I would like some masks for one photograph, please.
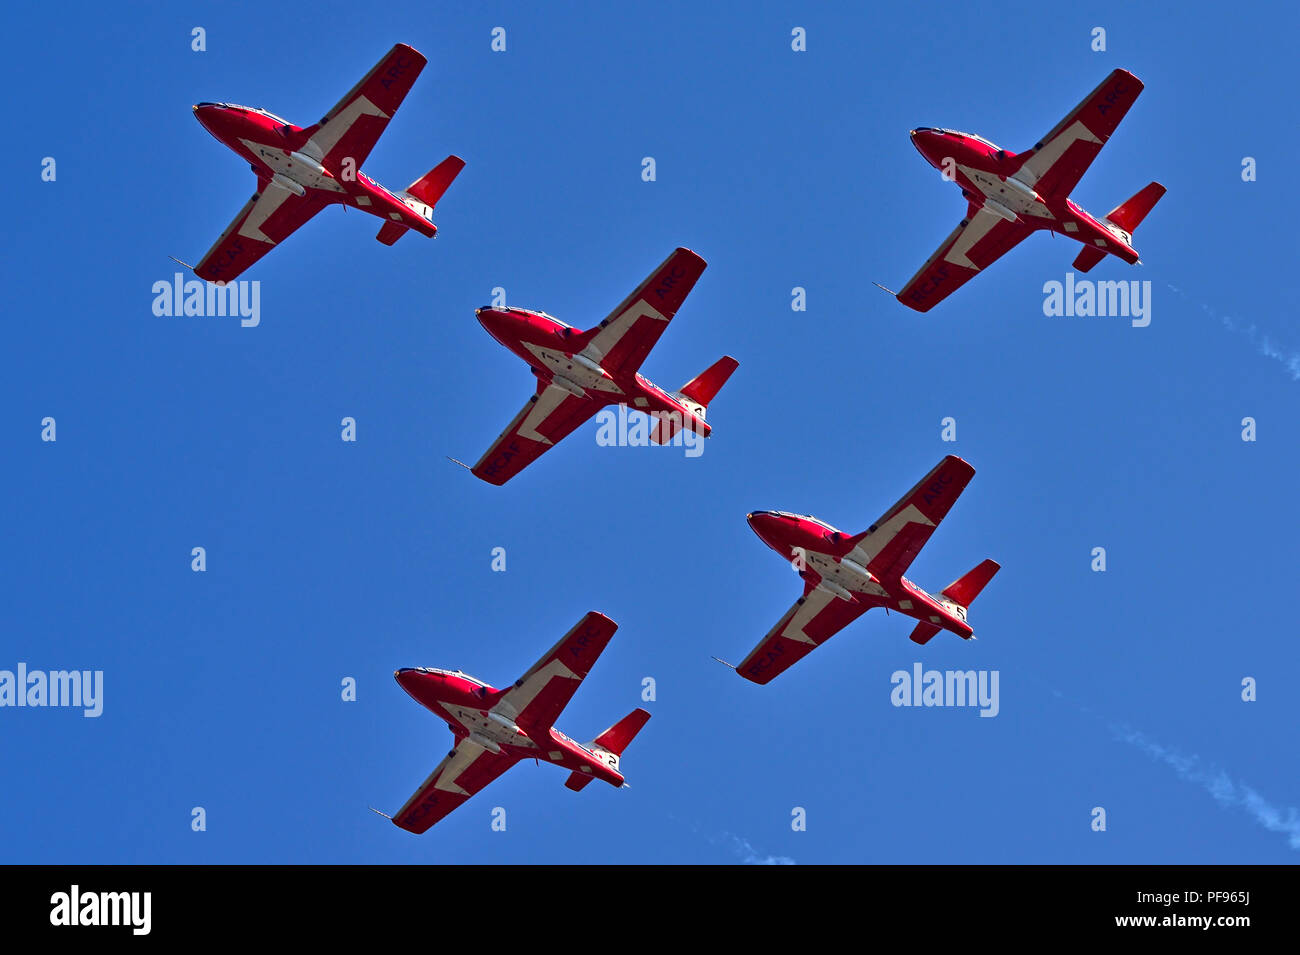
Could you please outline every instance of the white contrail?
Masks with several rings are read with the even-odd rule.
[[[741,863],[747,865],[797,865],[796,861],[790,857],[760,854],[748,840],[725,831],[712,835],[703,833],[699,824],[692,822],[688,824],[693,832],[704,835],[708,842],[716,846],[721,843],[734,853]],[[668,812],[667,817],[677,824],[677,817]]]
[[[1242,333],[1259,354],[1279,362],[1285,367],[1292,380],[1300,380],[1300,352],[1278,344],[1268,333],[1261,331],[1255,323],[1244,324],[1230,315],[1222,314],[1203,302],[1196,302],[1204,313],[1212,319],[1217,321],[1230,331]],[[1178,287],[1166,282],[1167,288],[1190,303],[1194,302],[1190,296]]]
[[[724,837],[728,840],[730,847],[744,865],[796,865],[795,860],[789,857],[769,855],[761,855],[746,839],[725,832]]]
[[[1293,806],[1283,810],[1271,804],[1254,789],[1229,777],[1225,771],[1205,765],[1198,756],[1187,756],[1157,743],[1140,732],[1120,724],[1110,723],[1110,729],[1117,739],[1130,744],[1173,769],[1179,778],[1202,787],[1219,803],[1225,807],[1243,809],[1267,830],[1285,835],[1291,848],[1300,851],[1300,813]]]

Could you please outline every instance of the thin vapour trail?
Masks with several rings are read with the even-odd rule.
[[[1106,726],[1116,740],[1131,745],[1154,760],[1171,768],[1180,779],[1204,790],[1220,805],[1227,809],[1244,811],[1266,830],[1285,835],[1290,848],[1300,850],[1300,811],[1293,807],[1280,808],[1270,802],[1256,790],[1194,754],[1189,755],[1160,743],[1127,725],[1105,717],[1089,708],[1070,699],[1039,677],[1032,677],[1054,697],[1066,703],[1079,712]]]
[[[713,834],[702,833],[701,827],[695,823],[690,823],[691,830],[698,834],[704,834],[708,842],[713,845],[722,845],[735,856],[743,865],[797,865],[796,861],[790,857],[765,854],[755,848],[748,840],[727,831]],[[675,823],[679,820],[670,813],[667,817]]]
[[[1294,806],[1281,809],[1271,804],[1254,789],[1230,777],[1225,771],[1205,763],[1196,755],[1188,756],[1160,744],[1138,731],[1124,725],[1112,723],[1108,726],[1116,738],[1137,748],[1159,762],[1171,767],[1179,778],[1203,788],[1218,803],[1227,808],[1244,810],[1260,825],[1269,831],[1281,833],[1287,838],[1290,848],[1300,850],[1300,814]]]
[[[1199,307],[1204,314],[1230,331],[1244,335],[1258,354],[1281,363],[1293,380],[1300,380],[1300,352],[1280,344],[1266,332],[1261,330],[1254,322],[1245,323],[1228,314],[1220,313],[1206,303],[1197,301],[1181,289],[1165,281],[1168,288],[1190,304]]]

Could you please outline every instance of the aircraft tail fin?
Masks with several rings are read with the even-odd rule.
[[[414,182],[405,190],[407,194],[418,200],[432,210],[465,165],[465,161],[452,154],[426,174]]]
[[[729,356],[724,356],[681,388],[681,394],[702,406],[706,406],[716,395],[738,366],[738,361]]]
[[[1128,252],[1136,258],[1136,253],[1132,251],[1131,244],[1132,234],[1167,190],[1159,182],[1152,182],[1107,214],[1104,221],[1119,230],[1122,234],[1116,237],[1123,240]],[[1086,246],[1075,259],[1073,266],[1078,272],[1088,272],[1105,257],[1106,252],[1095,246]]]
[[[706,421],[707,407],[738,366],[738,361],[730,356],[724,356],[683,386],[674,397],[701,423]],[[658,444],[666,444],[681,428],[694,424],[677,411],[672,410],[667,414],[657,414],[649,439]],[[709,429],[705,426],[696,426],[707,436]]]
[[[942,595],[951,599],[963,608],[968,607],[1000,569],[1000,565],[993,560],[987,559],[943,589]]]
[[[1152,182],[1110,212],[1105,218],[1130,234],[1134,231],[1165,193],[1167,188],[1157,182]]]
[[[646,709],[638,708],[604,731],[593,741],[593,745],[598,746],[617,756],[621,756],[627,746],[649,720],[651,715]]]
[[[634,738],[650,719],[651,713],[639,707],[597,736],[586,748],[601,758],[601,753],[612,771],[618,775],[622,753]],[[592,773],[574,770],[564,784],[571,790],[580,791],[595,777]],[[621,774],[616,778],[621,781]]]
[[[396,220],[386,222],[377,235],[378,242],[391,246],[403,236],[412,225],[423,234],[432,235],[437,233],[432,221],[436,204],[465,165],[464,161],[454,155],[449,157],[426,174],[418,179],[396,196],[417,216],[425,222],[424,226],[415,223],[405,224]]]

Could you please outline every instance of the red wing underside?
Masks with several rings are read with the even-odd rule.
[[[544,383],[539,379],[537,392],[471,470],[474,475],[494,485],[502,485],[594,415],[605,403],[591,398],[577,397],[564,389]]]
[[[321,210],[328,204],[317,200],[311,194],[301,197],[261,179],[258,191],[243,208],[210,250],[204,256],[194,271],[199,278],[212,282],[227,282],[236,278]]]
[[[637,371],[699,278],[706,266],[705,260],[692,251],[679,247],[630,295],[599,325],[583,334],[590,337],[583,350],[583,355],[602,365],[611,375],[631,374]]]
[[[1018,244],[1033,231],[1029,226],[1004,219],[971,204],[967,216],[925,264],[896,296],[901,303],[920,312],[928,311]]]
[[[519,680],[498,705],[499,712],[512,717],[534,740],[551,728],[609,642],[618,625],[601,613],[589,612]]]
[[[397,826],[414,833],[422,833],[490,784],[518,761],[514,758],[503,754],[494,754],[468,739],[462,739],[392,819]]]
[[[1116,69],[1072,111],[1033,149],[1017,157],[1021,162],[1017,177],[1046,197],[1068,197],[1142,91],[1143,83],[1126,70]]]
[[[852,546],[846,556],[864,566],[888,586],[902,576],[966,487],[974,474],[974,469],[962,459],[951,455],[946,457],[868,530],[852,539]]]
[[[746,679],[759,684],[766,684],[825,642],[866,611],[883,604],[873,598],[858,594],[856,602],[849,602],[806,584],[804,596],[799,599],[737,668],[737,672]]]
[[[308,140],[302,151],[314,156],[328,169],[338,170],[345,157],[354,161],[354,169],[360,168],[419,75],[427,61],[423,55],[406,44],[398,44],[333,108],[328,112],[318,125],[307,130]]]

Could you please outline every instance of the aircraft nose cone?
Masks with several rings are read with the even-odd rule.
[[[747,520],[751,528],[760,538],[766,542],[770,541],[772,532],[779,523],[779,519],[769,512],[763,511],[754,511],[747,515]]]

